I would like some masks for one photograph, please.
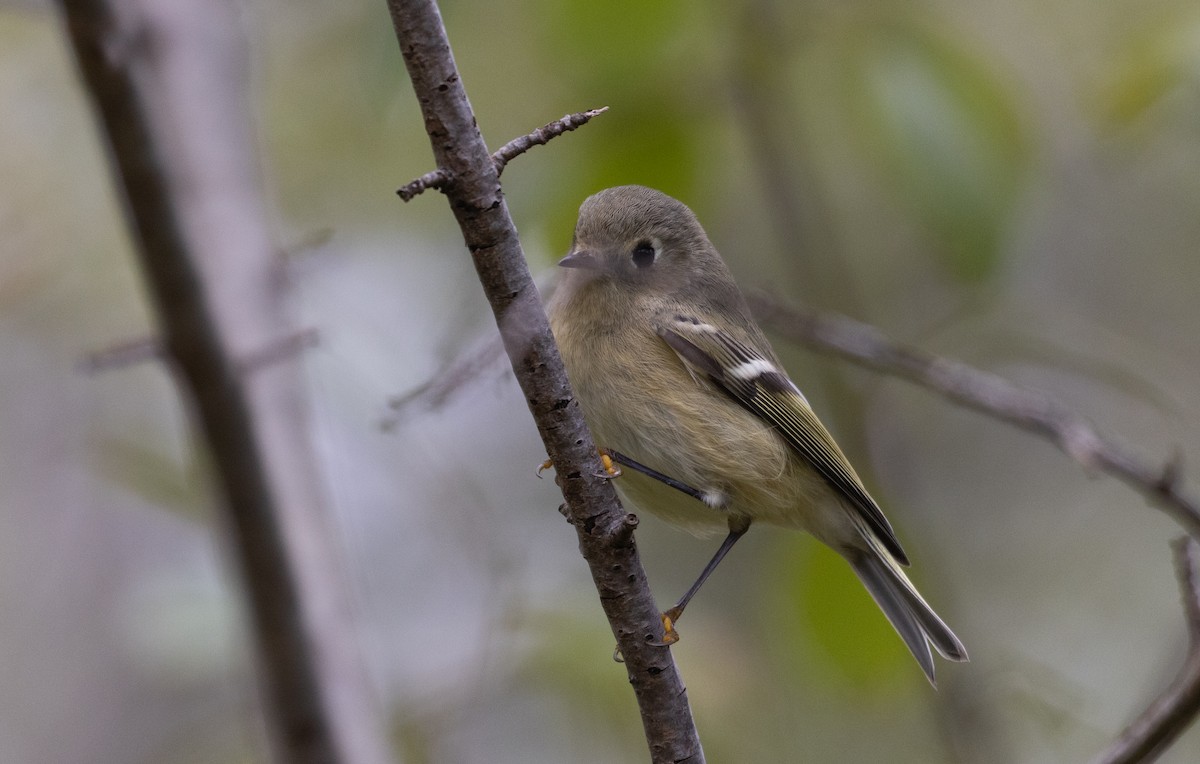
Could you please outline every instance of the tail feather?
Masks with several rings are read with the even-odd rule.
[[[899,566],[884,549],[873,543],[870,549],[853,551],[847,556],[852,568],[914,656],[930,682],[936,687],[934,666],[930,645],[946,659],[958,662],[969,661],[966,649],[960,640],[923,599]]]

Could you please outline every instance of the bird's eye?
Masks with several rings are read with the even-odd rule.
[[[634,248],[632,254],[632,259],[635,266],[639,268],[644,268],[649,266],[654,263],[656,256],[656,250],[652,243],[648,241],[641,241]]]

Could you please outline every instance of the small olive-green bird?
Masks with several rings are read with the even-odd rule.
[[[967,661],[965,646],[918,593],[901,568],[910,564],[890,525],[837,444],[788,375],[749,310],[728,269],[690,208],[675,199],[645,186],[622,186],[601,191],[582,202],[571,251],[558,264],[568,269],[549,305],[550,321],[571,382],[598,445],[629,470],[615,484],[630,504],[698,534],[728,529],[725,541],[688,592],[664,616],[664,643],[678,639],[672,624],[721,559],[754,522],[807,531],[846,559],[933,683],[935,676],[930,645],[950,661]]]

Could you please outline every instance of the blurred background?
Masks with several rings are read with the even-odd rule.
[[[579,201],[599,188],[627,182],[655,186],[691,204],[744,286],[857,317],[901,340],[1048,392],[1158,463],[1182,454],[1185,481],[1200,454],[1200,12],[1187,0],[921,2],[443,1],[442,10],[480,126],[493,147],[568,112],[610,106],[595,122],[513,162],[503,180],[533,270],[546,278],[568,246]],[[372,676],[404,762],[645,761],[639,714],[552,481],[533,477],[544,454],[511,373],[493,364],[442,406],[388,404],[496,332],[448,207],[436,193],[403,205],[392,191],[433,164],[384,3],[262,0],[240,4],[253,66],[249,100],[279,244],[289,260],[296,320],[321,332],[306,361],[317,439]],[[912,578],[970,648],[971,664],[941,664],[935,693],[843,562],[802,535],[760,528],[743,541],[688,611],[675,653],[710,761],[1083,762],[1104,747],[1175,674],[1187,643],[1168,543],[1180,529],[1120,483],[1084,471],[1048,444],[909,386],[779,342],[789,368],[887,511],[914,563]],[[254,762],[266,760],[244,615],[195,442],[171,379],[155,363],[90,374],[81,367],[89,354],[155,331],[104,155],[55,12],[33,0],[0,3],[0,549],[0,760],[7,762]],[[644,518],[637,540],[658,600],[667,605],[684,590],[716,546]],[[1163,760],[1200,759],[1200,733],[1191,732]]]

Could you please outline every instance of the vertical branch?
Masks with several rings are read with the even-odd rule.
[[[623,512],[608,481],[600,477],[602,470],[593,441],[573,395],[501,191],[497,167],[481,135],[454,62],[439,10],[433,0],[388,0],[398,41],[423,114],[438,170],[445,179],[438,185],[447,197],[492,308],[513,369],[557,473],[566,503],[566,513],[577,531],[581,552],[587,561],[635,691],[653,761],[702,763],[704,759],[684,688],[668,648],[654,644],[661,639],[662,626],[633,542],[634,519]]]
[[[323,522],[322,488],[316,476],[296,353],[279,354],[296,335],[282,311],[278,258],[266,226],[249,128],[244,115],[245,50],[236,33],[235,10],[228,2],[137,3],[133,0],[61,0],[81,74],[102,126],[141,264],[159,320],[167,358],[210,453],[219,502],[248,599],[276,759],[288,762],[384,764],[391,756],[376,705],[368,690],[347,608],[346,588]]]

